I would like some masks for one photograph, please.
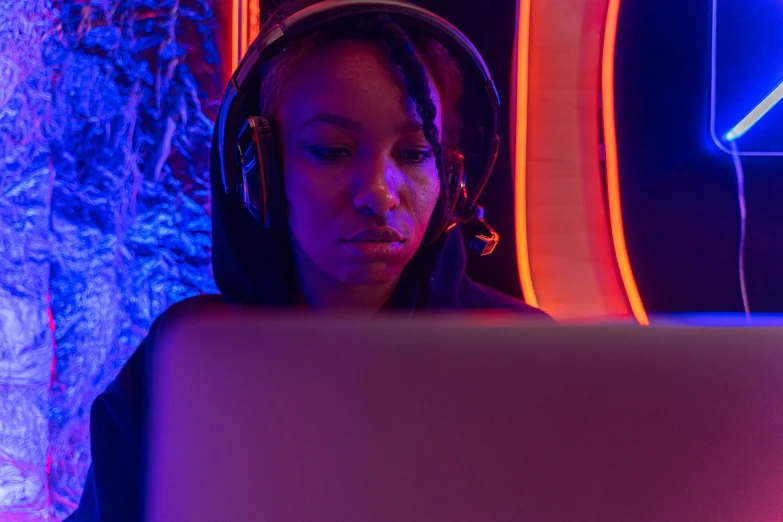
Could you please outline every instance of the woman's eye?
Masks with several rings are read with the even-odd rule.
[[[335,160],[344,157],[350,156],[350,152],[344,147],[310,147],[309,150],[311,155],[320,160]]]
[[[414,149],[416,150],[412,150],[406,151],[402,154],[404,160],[410,163],[415,164],[422,164],[426,162],[433,157],[432,151],[428,150]]]

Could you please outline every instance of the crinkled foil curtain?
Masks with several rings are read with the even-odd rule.
[[[76,507],[90,461],[88,420],[91,403],[114,377],[146,333],[154,318],[175,302],[193,294],[217,292],[210,273],[208,150],[222,84],[211,0],[0,0],[0,521],[62,519]]]

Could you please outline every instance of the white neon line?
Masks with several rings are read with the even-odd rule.
[[[732,129],[727,133],[725,137],[727,141],[734,141],[743,135],[749,130],[767,113],[779,102],[783,99],[783,80],[767,97],[766,97],[744,118]]]

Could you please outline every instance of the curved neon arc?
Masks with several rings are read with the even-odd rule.
[[[614,75],[616,39],[621,0],[609,0],[604,41],[602,64],[602,82],[603,124],[605,137],[606,159],[607,193],[611,231],[616,261],[633,315],[641,325],[649,325],[649,319],[637,288],[628,254],[623,224],[619,177],[617,136],[615,112]]]
[[[519,0],[518,9],[517,33],[515,54],[516,58],[515,112],[512,119],[515,123],[514,147],[515,224],[518,268],[525,303],[535,307],[539,306],[533,282],[528,245],[527,201],[527,147],[528,113],[529,59],[531,6],[532,0]]]

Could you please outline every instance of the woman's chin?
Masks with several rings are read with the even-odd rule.
[[[359,286],[383,286],[396,283],[399,280],[402,270],[396,267],[383,263],[373,263],[368,265],[357,267],[351,270],[346,271],[339,279],[346,285]]]

